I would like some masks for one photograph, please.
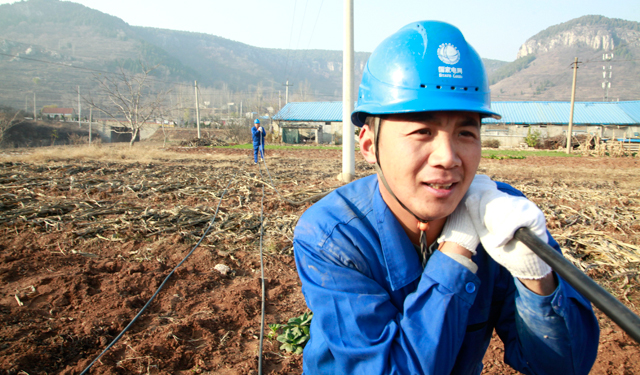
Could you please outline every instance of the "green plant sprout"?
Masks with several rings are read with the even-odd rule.
[[[282,343],[279,349],[296,354],[302,354],[304,348],[310,337],[309,331],[313,314],[304,312],[301,316],[289,319],[288,323],[284,324],[269,324],[270,331],[267,336],[271,339],[276,338],[276,340]],[[278,335],[278,331],[282,329],[283,330],[282,334]]]

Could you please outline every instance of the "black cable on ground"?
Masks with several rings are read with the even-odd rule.
[[[264,332],[265,310],[265,283],[264,274],[263,251],[263,237],[264,229],[263,225],[264,199],[264,184],[262,184],[261,214],[260,217],[260,254],[261,276],[261,287],[262,291],[261,306],[261,324],[260,331],[259,350],[258,354],[259,358],[258,365],[258,375],[262,375],[262,365]],[[259,170],[262,180],[262,173],[260,165]],[[262,161],[266,165],[263,157]]]
[[[229,187],[234,180],[238,173],[243,168],[240,168],[229,182],[220,198],[214,215],[204,233],[200,239],[193,248],[183,259],[166,277],[156,291],[148,301],[131,321],[118,335],[88,366],[82,371],[80,375],[86,374],[95,363],[124,335],[143,313],[155,298],[168,280],[175,272],[191,255],[201,243],[208,233],[214,222],[220,207],[222,201]]]

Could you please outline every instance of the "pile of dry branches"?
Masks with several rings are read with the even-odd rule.
[[[185,147],[195,147],[218,146],[225,146],[229,145],[224,141],[214,137],[210,138],[194,138],[190,140],[185,140],[180,142],[180,146]]]
[[[43,231],[69,231],[78,239],[98,238],[107,241],[139,241],[156,238],[172,233],[178,233],[184,238],[194,241],[200,237],[213,218],[216,206],[228,183],[235,178],[224,198],[219,213],[209,232],[205,245],[219,244],[227,248],[259,239],[262,179],[255,169],[245,168],[241,162],[236,168],[213,161],[205,165],[191,165],[87,163],[80,165],[65,164],[42,166],[19,163],[2,163],[0,178],[0,227],[23,225]],[[268,187],[266,191],[264,227],[265,241],[271,251],[290,251],[294,228],[299,216],[299,208],[289,207]],[[302,199],[314,196],[319,188],[308,187],[301,190],[285,174],[276,180],[284,196]]]
[[[549,230],[561,247],[564,255],[578,267],[586,272],[595,268],[611,277],[634,277],[640,275],[640,194],[636,192],[625,195],[618,190],[613,182],[605,186],[592,183],[582,183],[583,186],[570,186],[561,181],[553,181],[537,185],[519,183],[515,181],[509,182],[524,193],[542,209],[546,217]]]

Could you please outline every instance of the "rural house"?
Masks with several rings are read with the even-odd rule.
[[[42,117],[57,118],[62,118],[69,119],[73,118],[76,114],[74,109],[72,108],[47,107],[44,107],[41,112]]]
[[[484,118],[481,133],[483,140],[498,140],[502,146],[515,147],[522,145],[530,129],[540,132],[541,138],[549,138],[565,134],[568,130],[570,111],[570,102],[540,102],[494,101],[491,108],[502,115],[501,121],[490,118]],[[305,140],[321,143],[340,143],[342,130],[342,102],[292,102],[283,107],[274,117],[274,131],[278,132],[285,143],[300,143]],[[597,135],[605,139],[622,139],[640,142],[640,101],[627,101],[623,102],[575,102],[572,132],[574,136],[582,133]]]

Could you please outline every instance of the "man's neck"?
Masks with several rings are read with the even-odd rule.
[[[379,189],[382,197],[385,202],[398,221],[405,231],[412,243],[416,245],[420,245],[420,231],[417,226],[418,221],[414,216],[401,206],[393,196],[389,194],[378,176]],[[429,246],[436,241],[442,230],[447,219],[447,217],[429,221],[429,227],[427,231],[427,242]]]

